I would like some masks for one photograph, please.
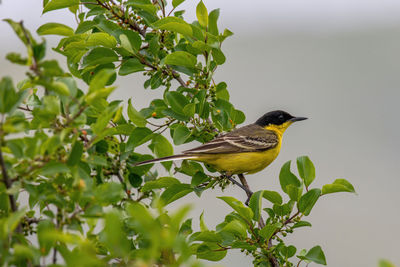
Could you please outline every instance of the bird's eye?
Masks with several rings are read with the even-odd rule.
[[[283,115],[279,115],[279,120],[284,121],[284,116]]]

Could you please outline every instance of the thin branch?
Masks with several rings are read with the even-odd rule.
[[[76,119],[85,111],[88,106],[86,105],[82,105],[84,106],[81,106],[79,110],[72,118],[68,118],[66,124],[67,125],[71,123]]]
[[[110,11],[113,16],[118,19],[123,23],[127,24],[132,30],[136,31],[141,35],[144,37],[146,36],[146,30],[141,28],[140,27],[137,23],[136,21],[133,21],[128,18],[125,18],[114,11],[114,10],[111,6],[107,6],[106,3],[102,3],[100,0],[97,0],[97,3],[102,7]],[[120,6],[119,6],[114,3],[113,2],[114,6],[118,6],[120,10],[121,10],[123,14],[125,13]]]
[[[22,107],[18,107],[18,109],[30,112],[33,110],[28,107],[29,106],[24,107],[20,106]]]
[[[248,203],[253,193],[250,189],[250,188],[243,174],[239,174],[238,176],[241,182],[248,197],[245,204],[248,205]],[[280,266],[278,261],[275,257],[270,254],[267,255],[272,266],[273,267],[278,267]],[[259,227],[260,228],[261,228],[265,227],[265,223],[261,215],[258,223]],[[272,247],[272,243],[271,239],[269,239],[267,247],[268,247],[268,249]]]
[[[24,35],[27,41],[28,46],[33,50],[32,42],[31,41],[30,37],[23,24],[23,23],[22,19],[19,23],[23,32]],[[32,64],[30,68],[36,75],[40,76],[40,73],[37,60],[35,56],[34,55],[32,56],[33,60]]]
[[[12,182],[9,176],[8,175],[5,163],[2,152],[1,143],[0,146],[0,163],[2,172],[3,180],[7,190],[11,188],[12,186]],[[9,198],[9,200],[12,212],[16,212],[18,209],[16,203],[16,201],[13,194],[8,194]],[[22,230],[20,224],[17,227],[17,232],[22,232]]]
[[[119,171],[118,170],[115,174],[120,182],[123,186],[126,194],[129,199],[132,200],[133,200],[131,195],[128,189],[127,190],[126,182],[125,184],[124,180]]]
[[[2,172],[3,180],[4,183],[6,187],[6,189],[10,189],[12,187],[12,183],[10,178],[8,175],[6,168],[5,163],[2,152],[1,145],[0,147],[0,163]],[[17,210],[16,202],[14,196],[11,194],[9,194],[9,198],[12,212],[16,212]]]

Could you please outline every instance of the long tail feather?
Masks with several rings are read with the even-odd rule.
[[[179,154],[181,155],[176,155],[159,158],[148,160],[140,162],[133,164],[133,166],[137,166],[149,164],[159,162],[171,161],[187,159],[196,158],[196,156],[191,155]]]

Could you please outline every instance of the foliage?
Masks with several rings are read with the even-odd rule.
[[[228,195],[219,198],[233,209],[213,231],[208,229],[201,214],[199,231],[194,232],[191,219],[186,219],[190,206],[184,206],[171,213],[166,206],[193,192],[201,197],[202,191],[226,187],[230,182],[211,168],[186,160],[179,166],[164,161],[163,165],[170,175],[161,178],[152,165],[134,167],[135,162],[173,154],[173,146],[196,141],[204,143],[223,131],[229,131],[245,120],[245,115],[229,102],[229,93],[225,82],[216,83],[213,78],[215,70],[227,60],[220,46],[232,33],[228,30],[220,31],[217,25],[219,10],[208,11],[203,2],[198,3],[196,10],[197,20],[189,24],[183,17],[184,11],[177,8],[185,0],[172,0],[172,7],[163,0],[81,0],[43,0],[43,13],[66,8],[76,17],[77,25],[75,29],[59,23],[48,23],[38,28],[37,34],[63,36],[53,50],[65,56],[68,70],[64,70],[57,61],[46,59],[46,40],[37,41],[21,22],[6,20],[26,47],[27,54],[8,53],[7,60],[28,67],[27,77],[15,85],[8,76],[1,79],[0,86],[0,162],[1,168],[0,199],[0,265],[35,266],[60,263],[67,266],[150,266],[157,265],[180,266],[199,266],[198,258],[217,262],[225,257],[228,250],[237,249],[252,256],[255,266],[292,266],[296,262],[327,264],[322,248],[317,245],[307,250],[300,250],[284,242],[284,237],[298,228],[312,226],[302,218],[308,215],[321,196],[337,192],[354,192],[353,186],[342,178],[320,188],[309,188],[316,177],[313,163],[305,156],[297,158],[298,177],[290,171],[290,161],[283,165],[279,178],[282,190],[287,196],[275,191],[261,190],[253,193],[248,206]],[[118,76],[131,75],[137,72],[146,76],[145,89],[160,90],[160,98],[154,100],[145,108],[138,110],[133,100],[106,100],[116,88],[113,84]],[[191,183],[184,183],[176,178],[183,175],[190,177]],[[137,149],[148,146],[148,154],[138,153]],[[169,130],[170,139],[162,134]]]

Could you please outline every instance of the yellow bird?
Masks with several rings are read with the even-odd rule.
[[[233,179],[230,180],[244,189],[249,194],[250,192],[244,178],[243,174],[250,174],[258,172],[270,165],[280,152],[283,134],[288,127],[294,122],[308,119],[304,117],[295,117],[284,111],[278,110],[266,113],[254,123],[234,130],[225,134],[221,135],[210,141],[195,148],[183,151],[182,154],[159,158],[136,163],[135,166],[159,162],[186,159],[202,162],[210,165],[220,172],[224,173],[229,177],[237,173],[241,181],[246,188],[244,188]]]

